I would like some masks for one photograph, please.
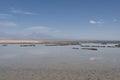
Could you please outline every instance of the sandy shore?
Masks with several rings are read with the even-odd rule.
[[[27,43],[25,44],[29,43],[27,44],[34,43],[43,43],[47,41],[44,40],[0,40],[0,44],[18,44]]]
[[[0,80],[119,80],[120,78],[120,68],[110,68],[98,69],[100,68],[96,69],[82,69],[80,68],[75,70],[69,69],[58,69],[42,68],[33,69],[27,68],[18,68],[16,69],[8,67],[0,67]]]
[[[24,43],[28,44],[33,43],[43,43],[56,44],[73,44],[86,43],[100,43],[98,42],[105,43],[109,43],[120,42],[120,40],[4,40],[0,39],[0,44],[8,43],[9,45],[9,43],[12,44],[17,44]]]

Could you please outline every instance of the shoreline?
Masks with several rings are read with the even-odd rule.
[[[86,43],[120,43],[120,40],[0,40],[0,44],[73,44]]]

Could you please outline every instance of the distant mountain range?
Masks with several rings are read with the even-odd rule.
[[[10,34],[2,32],[0,32],[0,39],[37,39],[35,40],[42,39],[57,39],[55,37],[48,35],[40,33],[36,33],[26,34],[28,35],[24,34],[26,35],[16,34]]]

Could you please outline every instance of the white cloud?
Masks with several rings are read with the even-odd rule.
[[[4,19],[10,17],[11,15],[10,14],[6,14],[0,13],[0,19]]]
[[[17,14],[21,14],[30,15],[34,15],[35,13],[28,11],[21,10],[17,9],[11,8],[11,12]]]
[[[22,34],[29,35],[31,34],[33,35],[34,34],[34,37],[35,35],[39,36],[40,33],[40,36],[44,37],[45,36],[49,37],[50,35],[51,37],[56,37],[62,34],[62,32],[59,30],[50,27],[47,27],[47,26],[32,26],[32,27],[29,27],[23,30],[22,30]],[[43,35],[43,36],[42,36]]]
[[[90,20],[89,23],[92,24],[102,24],[104,22],[94,20]]]
[[[60,33],[62,31],[58,30],[54,30],[54,33]]]
[[[25,30],[26,33],[26,31],[29,32],[42,33],[55,35],[58,34],[60,34],[62,32],[59,30],[48,27],[44,26],[32,26],[34,27],[30,27]]]
[[[113,19],[113,22],[118,22],[118,19]]]
[[[92,20],[88,21],[92,24],[96,24],[96,21]]]
[[[49,32],[51,29],[49,27],[43,26],[34,26],[26,29],[27,31],[36,32]]]
[[[17,25],[13,22],[0,22],[0,27],[13,27]]]

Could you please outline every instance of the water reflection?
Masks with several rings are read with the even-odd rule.
[[[16,57],[16,55],[14,54],[1,54],[0,57],[0,59],[8,59]]]
[[[86,63],[90,64],[92,60],[93,61],[99,62],[97,64],[101,63],[104,64],[108,64],[108,63],[112,64],[116,64],[120,63],[117,61],[120,60],[118,56],[120,56],[119,51],[120,53],[120,49],[118,48],[99,48],[98,51],[91,51],[79,49],[77,50],[71,49],[74,47],[80,48],[80,46],[79,45],[75,46],[51,46],[37,45],[34,47],[29,47],[25,48],[21,47],[18,45],[9,45],[9,46],[2,48],[4,47],[0,47],[1,51],[0,49],[0,59],[9,59],[13,60],[15,61],[11,62],[12,64],[15,63],[20,63],[19,65],[23,63],[26,63],[26,65],[29,63],[33,63],[37,65],[39,61],[40,64],[44,64],[46,63],[50,64],[54,63],[54,64],[58,63],[57,64],[63,63],[76,64],[74,63],[79,64],[85,65],[83,64]],[[9,61],[5,61],[9,63]],[[116,61],[115,63],[113,62]]]
[[[79,45],[75,46],[51,46],[37,45],[34,47],[21,47],[18,45],[8,45],[10,46],[2,47],[1,45],[0,50],[0,79],[3,80],[3,79],[8,80],[8,79],[13,80],[13,79],[20,80],[31,80],[35,79],[44,80],[72,80],[70,79],[77,80],[81,79],[84,80],[90,80],[90,78],[93,80],[105,80],[107,79],[106,75],[112,77],[111,80],[116,78],[116,80],[119,80],[118,74],[120,73],[120,57],[119,59],[120,53],[120,49],[118,48],[98,48],[98,50],[97,51],[89,50],[82,50],[80,46]],[[73,47],[78,48],[80,49],[73,49]],[[15,77],[16,75],[20,77]],[[1,74],[3,75],[5,76],[1,76]]]

